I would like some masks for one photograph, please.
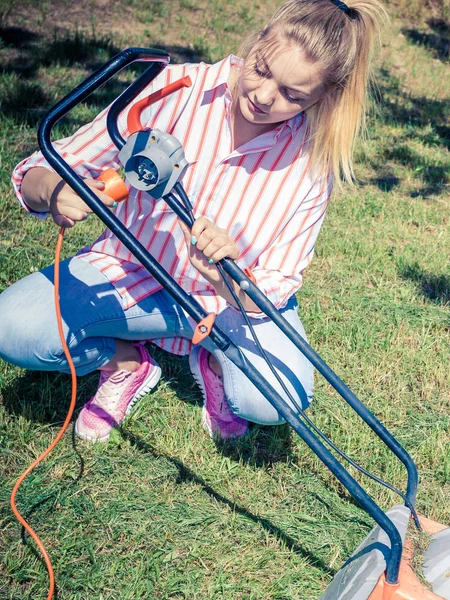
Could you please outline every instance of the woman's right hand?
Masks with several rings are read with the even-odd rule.
[[[61,227],[70,228],[80,221],[84,221],[92,211],[87,205],[72,189],[64,180],[61,179],[55,186],[51,194],[49,208],[52,217],[55,223]],[[103,192],[105,185],[103,181],[96,180],[87,178],[83,181],[95,192],[97,196],[105,205],[110,206],[114,205],[114,199]]]
[[[76,222],[85,220],[92,211],[83,201],[65,182],[58,174],[44,167],[34,167],[25,173],[22,181],[21,190],[24,201],[31,210],[37,212],[50,212],[55,223],[61,227],[69,228],[74,226]],[[114,205],[114,199],[104,193],[105,186],[104,182],[87,178],[85,182],[105,205],[110,206]]]

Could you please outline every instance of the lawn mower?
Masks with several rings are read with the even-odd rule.
[[[200,343],[207,335],[231,362],[239,367],[253,384],[260,390],[283,418],[318,457],[375,522],[376,526],[338,572],[320,600],[450,600],[450,529],[417,515],[415,505],[418,483],[418,473],[412,458],[394,437],[283,317],[252,280],[251,272],[241,270],[233,260],[225,258],[216,264],[226,282],[230,276],[251,299],[284,333],[303,353],[314,366],[405,467],[407,476],[406,491],[402,492],[368,472],[338,449],[315,425],[301,409],[293,410],[246,358],[240,349],[214,322],[214,315],[206,313],[202,306],[180,287],[102,202],[51,145],[51,130],[60,119],[121,70],[136,61],[150,62],[149,66],[111,105],[107,118],[108,133],[116,146],[129,184],[166,203],[189,228],[195,222],[192,207],[180,181],[186,163],[181,143],[168,133],[144,128],[140,121],[140,114],[144,108],[191,82],[185,78],[133,104],[128,117],[128,140],[123,139],[117,125],[118,117],[169,63],[169,56],[164,50],[129,48],[113,57],[52,108],[44,118],[39,128],[39,144],[45,159],[135,257],[197,323],[192,343]],[[352,476],[332,451],[363,473],[394,491],[402,498],[402,502],[385,512]],[[423,573],[430,586],[423,585],[414,574],[411,564],[411,547],[405,543],[407,528],[411,523],[431,534],[431,542],[425,553]],[[128,187],[113,173],[104,171],[103,178],[106,185],[105,192],[120,201],[127,197]]]

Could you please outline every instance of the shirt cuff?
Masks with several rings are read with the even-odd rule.
[[[15,195],[22,206],[28,213],[42,220],[48,217],[50,213],[49,211],[39,212],[32,210],[25,202],[21,189],[24,176],[31,168],[40,167],[46,168],[50,171],[55,172],[45,160],[39,152],[35,152],[31,157],[25,159],[18,164],[13,171],[11,179]]]
[[[252,281],[275,307],[278,310],[284,308],[293,294],[302,286],[302,279],[301,275],[294,277],[285,277],[280,271],[258,270],[252,271]],[[246,311],[246,314],[253,319],[260,319],[268,317],[265,312]],[[234,309],[239,311],[239,309],[230,305]]]

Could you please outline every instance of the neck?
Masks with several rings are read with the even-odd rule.
[[[277,126],[277,124],[262,124],[252,123],[245,119],[242,115],[239,104],[238,91],[239,80],[241,72],[239,69],[232,68],[230,74],[230,89],[233,99],[231,118],[233,137],[233,150],[234,150],[262,134],[271,130]]]
[[[253,124],[248,122],[242,115],[237,104],[232,116],[233,138],[233,150],[237,149],[260,135],[269,131],[275,127],[275,124],[265,125]]]

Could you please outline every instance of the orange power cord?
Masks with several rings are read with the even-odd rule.
[[[20,486],[32,470],[53,450],[64,434],[71,420],[75,408],[77,388],[76,372],[71,355],[64,336],[59,298],[60,278],[60,257],[65,228],[62,227],[59,232],[56,247],[54,269],[54,299],[57,323],[60,339],[70,370],[72,381],[72,391],[69,409],[64,423],[56,437],[43,453],[21,474],[13,488],[10,499],[10,503],[13,513],[35,542],[43,556],[49,575],[49,589],[47,600],[52,600],[54,593],[55,586],[54,571],[48,553],[39,537],[18,510],[15,501],[18,490]],[[107,169],[97,178],[105,183],[104,193],[119,202],[126,200],[128,196],[128,189],[118,173],[113,169]]]
[[[32,470],[52,451],[64,434],[70,422],[75,408],[77,387],[76,372],[64,335],[62,327],[62,320],[59,299],[59,268],[61,248],[65,229],[61,228],[58,237],[55,255],[54,278],[54,298],[59,336],[69,365],[72,379],[72,392],[69,410],[63,425],[56,437],[43,453],[21,474],[13,488],[10,499],[10,504],[13,512],[17,519],[31,536],[42,554],[45,561],[49,576],[49,589],[47,600],[52,600],[54,593],[55,586],[54,571],[48,553],[39,537],[18,510],[15,501],[18,490],[20,486]],[[192,83],[189,77],[184,77],[140,102],[132,109],[129,124],[130,131],[137,131],[143,129],[140,120],[140,113],[146,107],[183,87],[190,87]],[[98,179],[104,181],[105,185],[104,192],[118,202],[126,200],[128,196],[129,191],[126,185],[114,169],[108,169],[103,171]]]
[[[60,440],[64,434],[71,420],[75,407],[77,387],[76,372],[64,335],[62,325],[62,321],[59,298],[59,269],[61,248],[65,229],[61,227],[58,237],[55,254],[54,277],[54,297],[58,329],[65,355],[69,365],[72,379],[72,392],[69,410],[63,425],[56,437],[42,454],[24,471],[15,484],[10,497],[10,504],[14,514],[18,520],[34,540],[40,551],[44,559],[48,571],[49,579],[49,589],[47,600],[51,600],[53,598],[55,586],[54,571],[48,554],[40,538],[21,514],[17,508],[15,502],[16,496],[20,486],[32,470],[50,453]]]

